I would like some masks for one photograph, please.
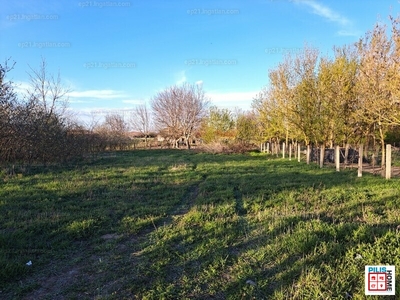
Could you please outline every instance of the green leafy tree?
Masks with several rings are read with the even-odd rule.
[[[257,135],[257,122],[255,114],[250,112],[246,112],[248,113],[238,113],[236,121],[236,140],[240,143],[246,145],[248,145],[252,143]]]
[[[205,143],[218,142],[223,142],[227,143],[228,141],[233,139],[235,134],[235,121],[232,113],[229,109],[223,108],[219,108],[215,106],[211,106],[209,110],[207,117],[203,119],[201,131],[201,135]]]

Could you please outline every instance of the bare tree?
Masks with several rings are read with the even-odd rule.
[[[166,130],[168,133],[170,138],[172,138],[176,148],[180,138],[184,137],[188,149],[190,149],[190,139],[194,131],[200,126],[202,118],[205,116],[209,102],[203,90],[201,85],[193,85],[186,83],[181,86],[172,86],[161,92],[160,92],[152,99],[151,104],[153,110],[155,125],[161,130]]]
[[[9,161],[15,152],[15,149],[13,143],[15,139],[15,133],[14,129],[12,125],[15,113],[15,110],[18,104],[17,99],[16,93],[14,91],[14,84],[6,79],[7,73],[13,69],[15,62],[10,66],[9,63],[11,59],[7,59],[3,65],[0,64],[0,161]]]
[[[124,119],[122,115],[118,113],[113,113],[109,112],[105,117],[104,122],[95,128],[94,127],[94,132],[99,135],[102,145],[102,150],[121,150],[129,148],[129,139],[126,134],[128,130],[128,126]]]
[[[50,118],[55,112],[60,116],[64,114],[68,103],[68,94],[70,90],[65,88],[61,83],[60,73],[58,73],[56,78],[52,75],[48,76],[46,59],[42,59],[39,69],[36,70],[29,66],[30,70],[29,74],[31,87],[27,91],[29,101],[33,102],[36,105],[41,107],[48,115]]]
[[[147,149],[148,143],[148,136],[150,132],[151,128],[151,115],[149,110],[148,109],[146,104],[141,105],[137,106],[131,114],[130,118],[130,122],[134,130],[138,130],[145,138],[145,146]]]
[[[113,132],[114,134],[118,134],[123,135],[127,132],[127,128],[128,128],[126,123],[124,120],[123,116],[117,113],[110,113],[105,116],[104,126],[105,126],[107,130]]]

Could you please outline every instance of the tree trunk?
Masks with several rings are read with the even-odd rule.
[[[382,152],[381,159],[381,163],[382,171],[385,167],[385,147],[384,136],[381,126],[380,126],[379,130],[381,146]]]
[[[187,146],[187,149],[190,150],[190,142],[189,141],[190,137],[185,137]]]
[[[286,150],[288,148],[289,138],[289,131],[287,127],[286,132],[286,137],[285,144]]]
[[[348,163],[348,161],[349,149],[350,145],[346,142],[345,147],[345,154],[344,161],[345,167]]]
[[[319,165],[320,163],[320,168],[323,168],[324,163],[325,151],[325,146],[323,143],[320,148],[320,160]]]

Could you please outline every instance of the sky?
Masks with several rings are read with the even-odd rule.
[[[253,98],[268,84],[268,71],[276,67],[286,53],[297,54],[307,44],[319,49],[322,55],[332,55],[332,47],[355,43],[378,22],[388,22],[388,15],[398,16],[400,8],[400,0],[355,0],[349,1],[327,0],[188,0],[184,1],[168,0],[89,1],[59,0],[0,0],[0,64],[9,58],[17,63],[7,77],[17,85],[17,90],[21,92],[29,86],[29,69],[38,70],[42,59],[46,60],[48,74],[60,75],[63,86],[69,90],[69,109],[80,120],[87,122],[89,117],[95,114],[101,115],[107,112],[126,112],[138,105],[148,103],[159,92],[173,85],[185,83],[201,84],[212,104],[222,108],[250,110]]]

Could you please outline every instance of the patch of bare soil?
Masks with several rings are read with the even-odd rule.
[[[66,268],[47,278],[43,277],[35,279],[40,283],[40,288],[32,292],[22,299],[26,300],[48,299],[49,295],[56,298],[60,300],[67,299],[62,295],[62,291],[68,286],[77,283],[79,279],[81,273],[79,267],[73,266],[75,267]]]

